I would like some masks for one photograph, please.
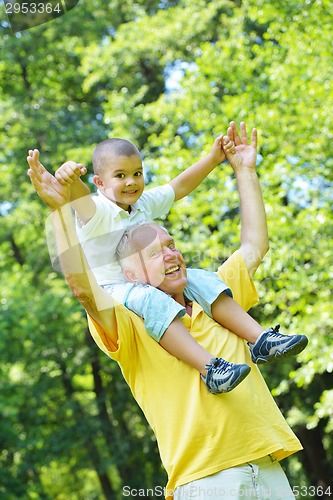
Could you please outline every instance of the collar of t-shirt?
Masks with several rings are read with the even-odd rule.
[[[136,204],[130,205],[131,209],[131,211],[129,212],[120,207],[114,202],[110,200],[98,189],[97,190],[96,195],[105,203],[109,205],[115,215],[132,215],[136,212],[142,210],[139,203],[138,202],[134,203]]]

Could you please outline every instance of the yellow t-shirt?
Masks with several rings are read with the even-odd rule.
[[[235,389],[227,394],[213,395],[208,391],[196,370],[170,355],[146,333],[142,319],[121,305],[115,307],[118,329],[118,345],[114,345],[103,330],[89,317],[89,322],[91,334],[101,349],[119,364],[123,374],[132,391],[134,397],[142,409],[156,436],[162,461],[168,475],[167,498],[172,498],[172,492],[176,487],[234,466],[271,454],[279,460],[301,449],[301,444],[289,427],[273,399],[256,365],[252,364],[248,346],[245,341],[219,325],[206,315],[198,304],[194,303],[192,316],[185,315],[183,320],[194,338],[205,348],[214,355],[235,363],[249,363],[252,369],[247,378]],[[232,290],[234,300],[247,310],[258,301],[257,293],[246,269],[241,253],[237,251],[219,268],[218,274]]]

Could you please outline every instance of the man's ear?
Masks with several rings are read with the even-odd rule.
[[[92,179],[94,184],[95,184],[98,189],[104,188],[103,187],[103,182],[101,178],[97,175],[94,175]]]
[[[127,281],[134,283],[138,282],[138,279],[135,272],[132,269],[128,268],[124,268],[126,269],[123,269],[123,273]]]

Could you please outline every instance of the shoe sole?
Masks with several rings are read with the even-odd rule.
[[[297,344],[288,349],[288,348],[285,349],[281,351],[277,351],[274,355],[274,356],[268,359],[259,357],[254,361],[252,361],[256,364],[266,364],[274,361],[278,359],[278,360],[283,359],[297,355],[305,349],[308,343],[308,338],[304,336],[304,338]]]

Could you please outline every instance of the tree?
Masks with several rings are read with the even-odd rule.
[[[152,486],[165,483],[154,440],[114,365],[89,343],[85,317],[65,286],[61,277],[52,271],[45,248],[44,221],[46,213],[26,179],[24,160],[28,148],[39,147],[46,167],[55,168],[68,158],[86,163],[89,169],[92,149],[97,142],[108,136],[120,136],[133,140],[142,151],[149,185],[166,182],[207,151],[216,135],[225,130],[231,118],[259,128],[259,171],[267,209],[271,250],[258,273],[261,304],[251,312],[264,325],[279,321],[285,331],[307,333],[311,344],[297,359],[262,369],[280,407],[303,442],[305,451],[285,462],[292,484],[328,488],[332,475],[332,359],[330,287],[332,276],[332,133],[330,129],[332,110],[332,55],[330,39],[332,1],[310,1],[301,5],[295,1],[235,1],[112,2],[109,7],[99,0],[81,4],[61,18],[13,36],[3,20],[4,35],[0,42],[4,56],[0,67],[1,103],[0,133],[3,146],[0,183],[2,304],[2,351],[0,412],[6,424],[0,431],[3,452],[0,459],[10,472],[1,482],[1,494],[61,498],[60,491],[74,498],[120,497],[123,484]],[[215,269],[217,262],[231,253],[238,243],[238,203],[232,171],[224,163],[214,171],[191,197],[176,204],[164,222],[170,228],[190,264]],[[317,497],[326,498],[315,490]]]

